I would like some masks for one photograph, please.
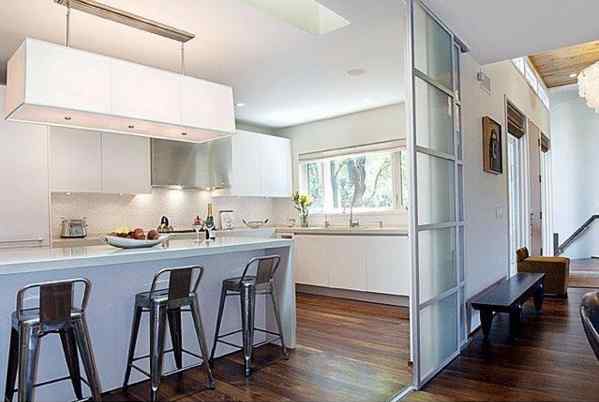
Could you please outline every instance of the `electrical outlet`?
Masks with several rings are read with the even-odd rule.
[[[503,219],[504,215],[504,211],[503,207],[497,207],[496,210],[496,218],[499,219]]]

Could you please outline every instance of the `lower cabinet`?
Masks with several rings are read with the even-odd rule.
[[[408,296],[410,289],[411,273],[409,257],[409,242],[406,236],[346,236],[312,235],[295,235],[295,261],[295,277],[296,283],[309,285],[386,294]]]

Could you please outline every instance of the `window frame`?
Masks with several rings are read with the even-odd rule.
[[[393,196],[392,197],[392,206],[388,208],[376,208],[354,207],[352,212],[357,215],[362,214],[376,214],[380,215],[401,213],[407,211],[409,200],[409,194],[404,195],[402,189],[409,179],[406,165],[406,171],[402,171],[402,160],[408,157],[407,152],[407,147],[404,145],[387,149],[361,151],[357,148],[354,152],[350,151],[341,155],[310,159],[299,161],[298,167],[299,171],[299,190],[303,193],[310,194],[308,186],[308,177],[307,164],[316,163],[320,164],[320,178],[322,185],[323,203],[323,207],[318,209],[311,209],[312,215],[342,215],[348,213],[347,208],[335,208],[332,206],[333,190],[330,184],[331,175],[329,162],[332,160],[364,155],[387,154],[391,157],[391,176]]]

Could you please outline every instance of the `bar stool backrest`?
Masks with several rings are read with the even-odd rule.
[[[38,305],[28,308],[39,308],[40,324],[50,324],[56,322],[61,322],[68,321],[71,315],[73,304],[73,291],[76,285],[81,284],[83,287],[83,296],[79,308],[83,313],[87,307],[91,286],[91,282],[87,279],[81,278],[67,280],[39,283],[27,285],[17,292],[17,303],[16,312],[17,318],[20,322],[23,318],[24,304],[25,296],[34,293],[35,289],[39,291],[39,300]]]
[[[242,282],[248,274],[250,268],[255,265],[257,266],[256,271],[256,285],[268,283],[272,280],[279,266],[281,258],[279,255],[270,255],[272,256],[256,257],[251,259],[245,268],[242,277]]]
[[[157,289],[158,283],[161,282],[161,278],[165,277],[168,273],[168,297],[169,301],[185,298],[195,294],[196,292],[204,272],[204,267],[200,266],[187,266],[189,267],[173,268],[167,268],[163,269],[156,274],[153,279],[150,292],[150,297],[152,297],[155,292],[165,289]],[[197,271],[197,277],[192,289],[191,285],[192,277]]]

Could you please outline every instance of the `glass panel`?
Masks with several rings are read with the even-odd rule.
[[[456,259],[456,238],[455,240],[456,228],[446,228],[437,230],[423,231],[418,233],[418,251],[420,302],[423,303],[457,286]]]
[[[376,208],[387,209],[393,208],[394,202],[392,154],[387,152],[377,153],[357,155],[329,160],[331,177],[332,203],[334,209],[341,209],[347,207],[374,209]]]
[[[463,165],[458,165],[458,221],[464,221],[464,204],[463,200],[464,194],[464,180]]]
[[[408,208],[409,204],[409,189],[408,160],[408,153],[405,149],[399,152],[400,160],[400,186],[401,184],[400,193],[400,207],[406,209]]]
[[[469,320],[467,320],[467,314],[465,302],[464,288],[460,287],[459,291],[460,293],[460,299],[459,297],[460,302],[461,320],[460,327],[459,340],[460,344],[466,339],[467,335],[467,324]]]
[[[431,374],[432,370],[441,367],[441,364],[457,351],[457,339],[458,335],[457,318],[457,293],[456,293],[439,302],[426,307],[420,311],[420,354],[421,370],[423,378]]]
[[[464,280],[464,260],[465,256],[464,251],[464,239],[465,241],[464,232],[464,226],[460,226],[458,229],[459,237],[459,242],[458,249],[459,257],[460,255],[458,266],[459,276],[459,281],[461,284]]]
[[[458,160],[463,160],[463,135],[462,128],[461,111],[461,107],[456,104],[455,109],[455,117],[454,121],[457,139],[455,140],[458,142],[457,147],[457,156]]]
[[[323,179],[322,164],[318,162],[310,162],[305,164],[306,184],[306,188],[307,192],[313,200],[311,208],[315,210],[322,210],[324,206],[324,192]]]
[[[452,99],[443,92],[418,77],[415,84],[415,91],[416,133],[416,141],[418,146],[425,147],[437,151],[453,155],[454,153],[452,110]]]
[[[414,10],[414,66],[427,76],[451,90],[453,89],[453,79],[451,59],[451,53],[453,48],[450,34],[446,31],[431,17],[424,10],[421,6],[417,5]]]
[[[454,162],[440,158],[421,153],[417,153],[417,186],[418,208],[418,224],[420,225],[455,221],[455,201]]]

